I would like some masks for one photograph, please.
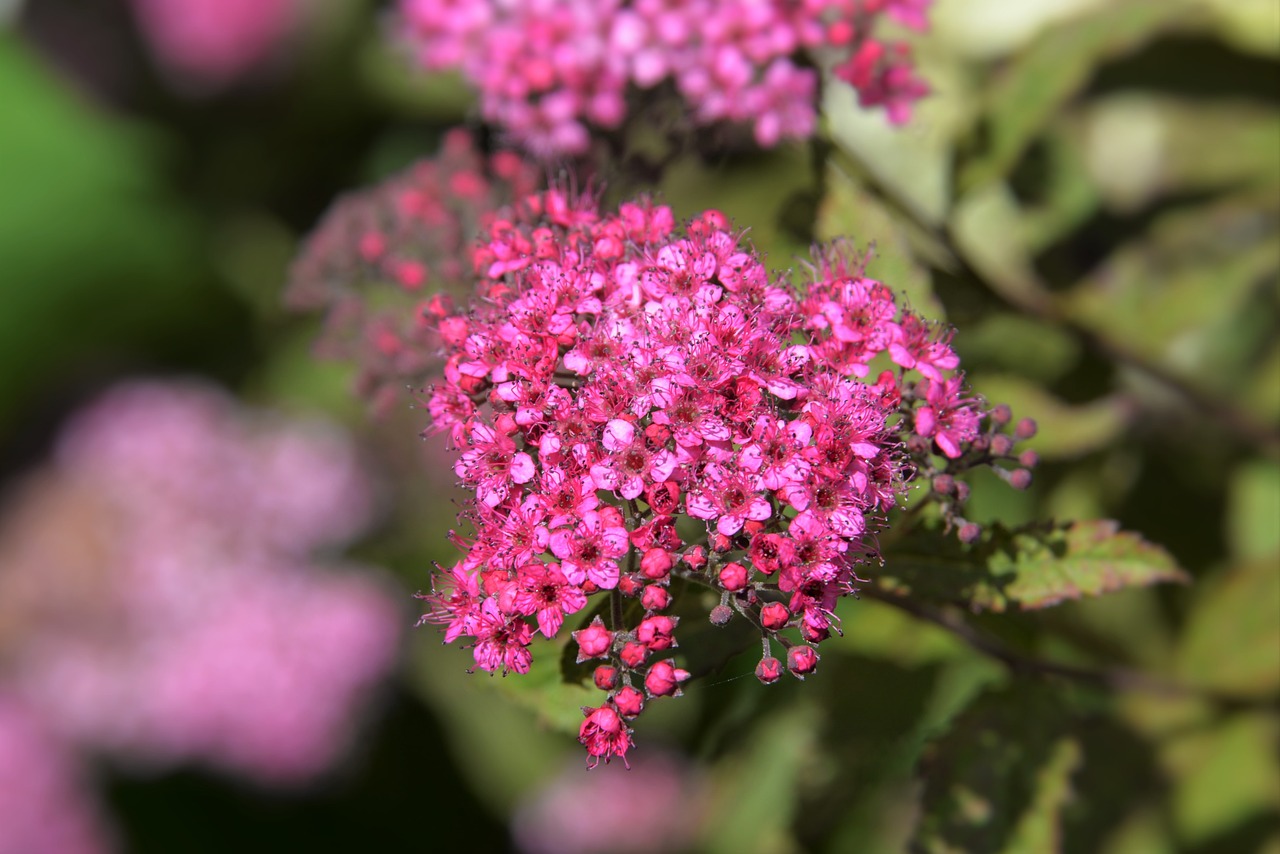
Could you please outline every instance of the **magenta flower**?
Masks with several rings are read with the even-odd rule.
[[[590,757],[596,762],[603,758],[606,763],[616,756],[621,758],[627,765],[626,754],[632,745],[630,730],[617,712],[611,706],[606,705],[595,709],[583,708],[585,719],[580,727],[579,740],[586,748]]]
[[[622,524],[622,516],[614,507],[605,507],[598,511],[587,511],[573,529],[561,529],[551,534],[550,545],[552,553],[561,560],[563,573],[570,582],[579,585],[588,580],[599,589],[611,589],[617,586],[620,572],[616,560],[625,554],[629,546],[626,527]]]
[[[636,498],[649,486],[666,481],[672,475],[677,463],[675,455],[664,448],[655,448],[642,436],[638,436],[634,424],[620,419],[613,419],[606,424],[602,445],[610,454],[591,468],[591,476],[597,488],[615,491],[628,500]]]
[[[587,597],[578,586],[572,585],[555,564],[530,563],[523,566],[517,571],[514,605],[517,612],[525,615],[536,614],[539,629],[545,637],[552,638],[557,634],[566,616],[577,612],[586,606]]]

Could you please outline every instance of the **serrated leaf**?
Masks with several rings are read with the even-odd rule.
[[[1036,610],[1068,601],[1161,582],[1184,582],[1189,579],[1165,550],[1107,520],[1076,522],[1066,526],[1034,526],[1012,531],[995,524],[981,543],[973,547],[962,547],[953,537],[936,531],[917,531],[908,542],[885,553],[886,564],[876,580],[882,588],[894,594],[965,605],[975,611]]]
[[[919,775],[924,784],[922,796],[923,813],[911,851],[932,854],[960,852],[1051,852],[1057,850],[1058,823],[1062,808],[1070,796],[1070,779],[1080,761],[1079,744],[1062,734],[1065,723],[1060,705],[1049,693],[1037,688],[1022,686],[985,693],[957,718],[948,732],[928,747]]]
[[[1052,29],[1005,68],[989,91],[989,119],[990,141],[986,151],[961,172],[961,186],[976,188],[1006,176],[1032,141],[1070,98],[1085,85],[1097,64],[1107,58],[1129,52],[1158,33],[1161,28],[1186,14],[1187,4],[1165,0],[1142,0],[1133,2],[1107,4],[1096,12]]]
[[[1276,555],[1271,555],[1230,569],[1202,586],[1185,632],[1179,655],[1180,670],[1186,679],[1201,686],[1262,697],[1280,688],[1280,577]]]

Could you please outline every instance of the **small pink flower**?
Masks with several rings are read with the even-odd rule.
[[[586,748],[590,757],[597,763],[603,758],[606,763],[615,757],[620,757],[626,765],[626,754],[632,743],[629,729],[616,710],[606,705],[599,708],[583,708],[585,719],[580,727],[579,740]]]

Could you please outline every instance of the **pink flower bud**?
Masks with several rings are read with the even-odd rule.
[[[770,602],[761,609],[760,616],[761,624],[770,631],[778,631],[785,627],[791,616],[790,612],[786,606],[780,602]]]
[[[1018,461],[1021,466],[1028,468],[1033,468],[1038,465],[1040,459],[1038,453],[1032,450],[1025,450],[1018,456]]]
[[[799,626],[801,635],[806,642],[816,644],[820,643],[830,637],[830,630],[827,626],[818,627],[814,626],[807,622],[802,621]]]
[[[997,434],[991,438],[991,450],[994,455],[1002,457],[1008,455],[1012,450],[1014,443],[1013,438],[1004,434]]]
[[[730,562],[722,567],[719,573],[719,583],[724,589],[732,592],[742,590],[747,586],[749,574],[744,566],[735,562]]]
[[[813,672],[817,666],[819,656],[813,648],[808,646],[794,646],[788,652],[787,661],[790,672],[798,678],[803,679],[805,675]]]
[[[572,636],[579,646],[578,663],[589,659],[603,656],[609,652],[613,643],[613,633],[606,629],[601,618],[597,616],[587,628],[573,632]]]
[[[970,544],[974,543],[981,537],[982,531],[981,526],[975,523],[969,522],[962,525],[958,533],[958,537],[963,543]]]
[[[947,495],[951,493],[955,490],[955,480],[951,475],[945,474],[940,474],[933,479],[932,483],[932,487],[935,492],[940,495]]]
[[[1014,470],[1010,473],[1009,482],[1012,487],[1019,490],[1024,490],[1028,488],[1032,481],[1032,475],[1029,470],[1020,468]]]
[[[706,555],[704,549],[700,546],[694,546],[685,551],[683,555],[683,561],[695,571],[701,570],[706,565],[707,561]]]
[[[610,665],[601,665],[596,668],[593,674],[593,681],[597,688],[604,691],[609,691],[613,690],[617,687],[619,680],[619,671],[614,667]]]
[[[624,686],[613,695],[613,702],[621,715],[628,718],[634,718],[640,714],[644,706],[644,697],[643,693],[631,686]]]
[[[1017,424],[1015,428],[1015,437],[1020,440],[1026,440],[1035,436],[1037,432],[1037,424],[1033,419],[1027,418],[1023,418]]]
[[[642,643],[632,641],[628,641],[623,646],[619,654],[621,661],[628,667],[634,669],[642,665],[647,657],[650,649]]]
[[[643,586],[642,582],[635,576],[630,574],[626,574],[620,577],[617,588],[624,596],[633,597],[637,595],[641,590]]]
[[[691,674],[686,670],[675,668],[674,659],[669,659],[653,664],[645,678],[645,686],[651,696],[679,696],[681,693],[679,685],[690,678]]]
[[[655,547],[647,550],[641,560],[641,572],[647,578],[654,580],[659,580],[667,577],[673,564],[670,554],[662,548]]]
[[[654,584],[646,586],[641,596],[641,603],[646,611],[659,611],[663,610],[669,606],[671,599],[669,591],[665,587]]]
[[[781,677],[783,671],[783,667],[781,661],[773,657],[768,657],[763,659],[758,665],[755,671],[756,676],[763,684],[772,684],[778,681]]]
[[[713,625],[722,626],[728,623],[732,617],[733,610],[728,606],[722,604],[714,607],[709,614],[709,620]]]
[[[664,650],[676,645],[672,636],[679,618],[660,615],[651,615],[642,620],[636,631],[637,640],[655,652]]]

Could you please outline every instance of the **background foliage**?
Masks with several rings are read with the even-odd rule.
[[[715,647],[684,697],[647,715],[648,735],[699,767],[705,787],[697,851],[1280,851],[1280,716],[1280,230],[1280,10],[1269,0],[995,2],[938,0],[933,31],[914,44],[934,92],[907,128],[893,131],[834,86],[826,96],[826,144],[676,161],[657,190],[680,214],[720,207],[783,269],[814,240],[844,235],[877,245],[870,272],[959,329],[955,343],[978,391],[1039,421],[1037,482],[1025,493],[976,477],[969,518],[1006,525],[976,558],[938,536],[895,541],[870,595],[841,607],[846,636],[828,643],[816,676],[766,689],[749,677],[755,659],[710,625],[684,644],[690,653]],[[325,3],[294,60],[255,82],[200,100],[173,94],[148,62],[122,4],[37,0],[14,12],[0,45],[0,475],[13,476],[40,460],[59,420],[104,383],[133,373],[210,375],[248,400],[296,412],[322,410],[357,432],[386,475],[395,509],[359,553],[396,571],[409,591],[425,585],[430,560],[448,560],[452,478],[438,447],[418,444],[422,414],[407,409],[375,424],[347,392],[348,371],[308,357],[315,321],[285,316],[279,298],[291,253],[334,195],[378,178],[433,149],[443,129],[469,120],[470,100],[456,80],[411,77],[385,44],[375,3]],[[147,780],[104,769],[102,780],[131,851],[367,846],[382,850],[504,846],[511,812],[580,755],[573,737],[588,690],[562,680],[555,652],[543,651],[527,679],[467,676],[468,656],[424,629],[413,637],[397,692],[361,755],[322,788],[286,796],[245,790],[195,770]],[[1083,520],[1071,527],[1013,530],[1035,519]]]

